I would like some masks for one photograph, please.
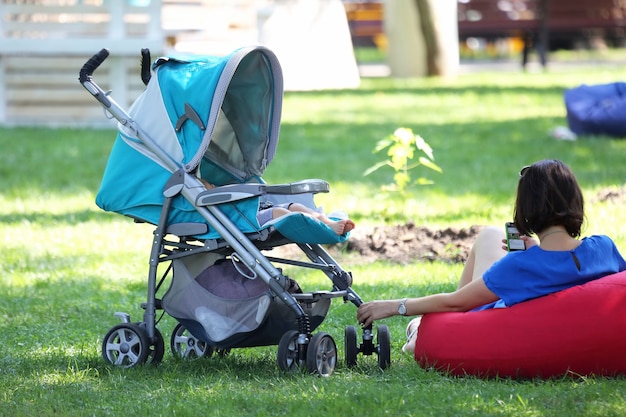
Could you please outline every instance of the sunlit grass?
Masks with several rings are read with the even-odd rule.
[[[305,374],[285,375],[276,366],[276,346],[234,350],[228,357],[181,361],[169,353],[169,338],[176,321],[165,315],[158,324],[167,342],[163,364],[122,370],[106,365],[100,355],[103,336],[118,321],[112,313],[127,311],[134,322],[142,319],[153,227],[99,209],[93,203],[115,134],[112,130],[5,128],[0,129],[0,288],[0,416],[214,415],[219,416],[248,415],[402,415],[619,416],[626,414],[625,379],[588,378],[521,382],[451,377],[419,368],[411,357],[400,353],[408,318],[396,317],[385,321],[392,333],[392,367],[384,372],[378,370],[375,357],[359,358],[359,366],[351,371],[340,364],[330,379],[315,378]],[[586,234],[605,233],[613,237],[623,254],[626,250],[626,218],[623,200],[598,201],[599,191],[626,184],[626,141],[606,138],[582,138],[574,142],[558,142],[548,135],[551,128],[566,124],[562,89],[585,82],[609,82],[623,77],[622,67],[555,73],[519,74],[472,74],[453,80],[404,80],[364,79],[359,90],[286,94],[279,149],[265,176],[271,184],[318,177],[329,181],[332,190],[316,199],[327,211],[346,210],[361,228],[410,221],[429,228],[468,227],[477,224],[501,224],[511,217],[518,168],[537,159],[553,157],[566,161],[578,175],[587,201]],[[358,254],[339,252],[336,259],[354,275],[354,288],[364,300],[450,291],[455,288],[463,265],[432,262],[402,264],[363,261]],[[435,184],[413,188],[407,201],[380,191],[391,179],[391,173],[381,170],[365,178],[362,173],[383,156],[371,153],[375,142],[402,126],[410,128],[428,141],[444,173],[424,172]],[[335,300],[319,329],[332,335],[342,356],[344,326],[357,325],[354,305]],[[321,274],[286,265],[285,272],[307,289],[328,289],[328,280]]]

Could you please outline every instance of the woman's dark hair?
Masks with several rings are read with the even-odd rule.
[[[579,237],[581,233],[581,228],[584,218],[584,201],[581,189],[573,173],[568,166],[558,160],[542,160],[522,169],[518,185],[514,214],[514,222],[520,233],[525,235],[536,234],[551,226],[560,225],[564,226],[570,236]]]

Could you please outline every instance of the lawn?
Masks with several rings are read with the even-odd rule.
[[[626,379],[594,377],[520,381],[452,377],[420,368],[400,350],[407,318],[385,319],[392,336],[392,365],[387,371],[378,370],[375,358],[360,358],[356,369],[348,369],[341,362],[330,379],[299,373],[287,376],[276,367],[276,346],[233,350],[228,356],[186,361],[174,358],[167,347],[175,321],[165,316],[158,325],[166,340],[166,355],[161,365],[121,369],[103,363],[100,348],[105,332],[118,322],[112,313],[123,310],[139,321],[145,292],[152,228],[100,210],[93,203],[115,134],[113,130],[22,128],[0,128],[0,239],[0,285],[0,416],[115,416],[120,415],[309,416],[315,414],[421,416],[623,416],[626,412]],[[487,224],[501,225],[510,218],[519,168],[540,158],[559,158],[571,166],[577,174],[585,194],[588,220],[584,234],[605,233],[613,237],[622,253],[626,253],[625,200],[598,199],[601,191],[626,184],[626,141],[599,137],[584,137],[572,142],[555,140],[549,133],[552,128],[566,125],[563,90],[580,84],[618,81],[623,75],[622,67],[598,66],[539,73],[487,73],[463,75],[453,80],[431,79],[410,80],[364,79],[358,90],[297,93],[285,95],[281,139],[277,153],[265,176],[270,184],[309,178],[323,178],[330,182],[332,192],[317,199],[326,210],[345,209],[361,227],[410,221],[433,228]],[[355,276],[354,288],[365,300],[453,290],[463,265],[437,262],[401,265],[382,262],[366,263],[347,253],[338,261]],[[405,126],[422,135],[433,149],[441,174],[424,170],[415,174],[430,177],[434,185],[413,187],[406,202],[379,189],[391,180],[391,171],[380,170],[365,178],[362,173],[385,156],[372,153],[376,141]],[[335,300],[320,330],[332,334],[343,358],[343,333],[345,325],[356,325],[354,306]],[[306,288],[330,289],[327,280],[291,267],[286,272]]]

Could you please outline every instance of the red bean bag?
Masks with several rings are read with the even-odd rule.
[[[432,313],[423,316],[418,332],[414,359],[424,368],[432,368],[458,376],[473,375],[481,377],[546,378],[562,376],[566,374],[611,376],[626,373],[626,271],[612,275],[507,308],[463,313]]]

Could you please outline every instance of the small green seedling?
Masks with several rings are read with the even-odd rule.
[[[410,185],[424,185],[431,184],[434,182],[421,176],[414,181],[412,180],[410,171],[421,165],[437,172],[441,173],[442,169],[435,163],[432,148],[420,135],[414,134],[412,130],[408,128],[397,128],[394,133],[377,142],[376,146],[373,151],[375,154],[387,148],[387,159],[376,164],[365,171],[364,174],[366,176],[382,167],[387,166],[391,167],[394,171],[393,178],[393,183],[386,185],[381,188],[385,191],[391,191],[398,192],[404,197]],[[416,160],[416,154],[419,154]]]

